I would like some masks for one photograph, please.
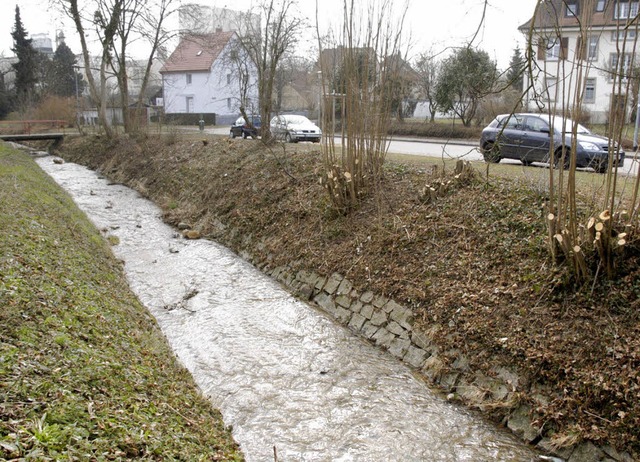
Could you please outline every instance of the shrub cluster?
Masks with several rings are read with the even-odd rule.
[[[465,127],[461,123],[455,124],[438,122],[432,123],[426,122],[401,122],[393,121],[389,130],[389,135],[400,136],[414,136],[434,138],[453,139],[476,139],[480,137],[481,132],[481,128],[475,127]]]

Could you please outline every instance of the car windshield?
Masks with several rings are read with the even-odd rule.
[[[496,127],[513,128],[519,128],[524,116],[520,114],[515,114],[511,116],[496,117],[490,126]],[[571,133],[575,122],[570,119],[564,119],[561,117],[556,117],[552,120],[555,133]],[[591,131],[581,124],[576,125],[577,134],[591,135]],[[548,116],[540,115],[536,115],[535,118],[548,123],[549,121]],[[529,123],[530,125],[532,116],[529,116]]]
[[[299,125],[306,124],[310,123],[309,119],[303,116],[287,116],[284,118],[287,124],[292,125]]]
[[[553,121],[554,130],[559,133],[563,132],[567,133],[571,133],[573,131],[573,127],[576,123],[570,119],[564,119],[557,117]],[[580,124],[577,124],[576,129],[577,134],[584,134],[588,135],[592,133],[587,129],[587,128]],[[564,121],[564,127],[562,126]]]
[[[254,125],[260,125],[261,120],[260,116],[250,116],[249,119]],[[241,116],[236,120],[235,125],[245,125],[246,123],[245,119]]]

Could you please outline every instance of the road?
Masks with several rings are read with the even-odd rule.
[[[391,153],[452,159],[460,158],[471,161],[482,161],[483,158],[477,146],[471,142],[452,140],[417,140],[403,138],[399,139],[395,139],[390,142],[389,151]],[[621,173],[628,175],[636,175],[638,170],[638,165],[639,159],[634,159],[631,153],[627,153],[627,157],[624,165],[620,170]],[[508,159],[503,159],[500,163],[512,163],[521,165],[520,161]],[[539,168],[547,164],[535,163],[530,168]],[[590,171],[589,169],[581,169],[579,170]]]
[[[398,138],[391,141],[390,145],[389,152],[394,153],[411,155],[435,157],[458,158],[463,158],[469,160],[482,160],[482,157],[474,142],[447,141],[433,140],[429,141],[422,139]],[[229,126],[217,126],[205,129],[206,133],[218,135],[229,135]],[[340,143],[340,138],[336,136],[336,143]]]
[[[475,143],[471,142],[451,140],[433,140],[402,138],[395,138],[390,142],[389,149],[390,153],[402,154],[433,157],[449,159],[455,159],[462,158],[466,160],[473,160],[475,161],[483,159]]]
[[[388,153],[390,153],[449,159],[456,159],[460,158],[471,161],[482,161],[483,158],[475,142],[463,140],[432,140],[411,138],[398,137],[391,140]],[[638,159],[634,159],[627,152],[627,158],[624,165],[620,170],[622,174],[633,175],[637,174],[638,168]],[[226,126],[207,129],[207,133],[222,135],[228,135],[230,129]],[[501,163],[512,163],[520,165],[521,164],[518,160],[503,159]],[[539,164],[535,163],[529,168],[539,168],[546,164]],[[336,136],[336,143],[340,143],[340,138]]]

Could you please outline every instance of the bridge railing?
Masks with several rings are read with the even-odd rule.
[[[0,133],[7,134],[17,134],[15,133],[32,134],[36,130],[46,130],[55,129],[60,130],[65,128],[68,124],[68,122],[63,120],[57,120],[53,119],[51,120],[20,120],[0,121]]]

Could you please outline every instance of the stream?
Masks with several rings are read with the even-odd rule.
[[[184,240],[177,231],[162,222],[160,209],[127,187],[109,182],[98,174],[74,163],[55,164],[50,156],[36,159],[41,168],[68,192],[97,228],[120,241],[112,247],[115,256],[123,261],[130,286],[158,322],[174,352],[215,407],[220,409],[248,461],[273,461],[276,452],[278,461],[537,461],[536,454],[515,437],[464,408],[450,403],[428,388],[407,366],[341,327],[314,308],[292,297],[280,285],[222,246],[208,240]]]

